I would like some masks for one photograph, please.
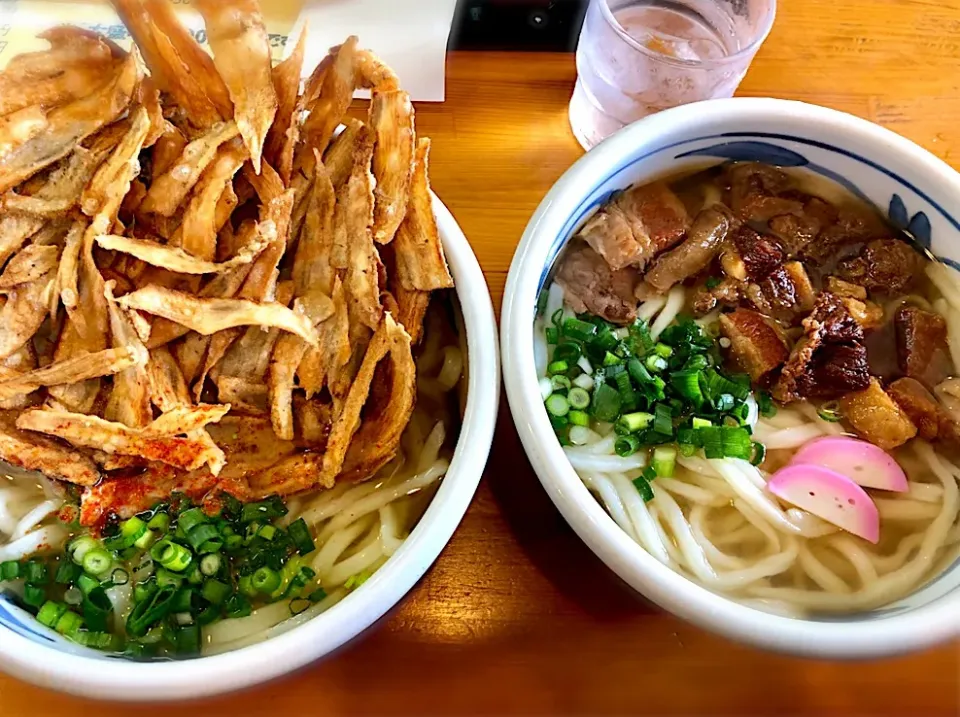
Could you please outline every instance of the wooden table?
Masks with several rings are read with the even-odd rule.
[[[419,714],[481,713],[832,714],[956,715],[960,709],[960,645],[952,644],[908,658],[864,664],[814,662],[763,653],[702,632],[650,606],[619,582],[578,540],[543,493],[521,450],[504,401],[493,454],[473,506],[438,562],[404,602],[352,646],[294,676],[239,694],[189,705],[191,712],[209,715],[360,713]],[[814,102],[857,114],[892,128],[960,168],[960,4],[955,0],[782,0],[777,24],[741,88],[742,95],[784,97]],[[479,258],[498,308],[512,252],[532,211],[553,182],[582,153],[567,127],[566,108],[576,74],[572,55],[468,54],[449,57],[447,103],[418,107],[418,129],[434,138],[433,186],[461,223]],[[59,695],[0,676],[0,716],[87,714],[125,709]],[[170,714],[168,706],[133,707],[139,717]]]

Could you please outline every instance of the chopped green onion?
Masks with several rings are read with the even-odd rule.
[[[558,330],[554,327],[546,327],[545,330],[545,337],[548,343],[548,344],[555,345],[559,342],[559,334]]]
[[[108,619],[109,615],[112,610],[112,604],[104,589],[98,586],[85,595],[82,604],[83,613],[85,621],[89,629],[97,631],[103,631],[107,629]]]
[[[582,354],[582,349],[578,344],[572,343],[564,343],[558,345],[554,351],[553,358],[553,362],[565,362],[570,366],[575,365]]]
[[[296,598],[291,600],[289,604],[291,615],[299,615],[311,606],[311,602],[305,598]]]
[[[168,539],[164,539],[155,544],[150,550],[150,554],[153,559],[161,564],[165,569],[175,572],[181,572],[185,571],[192,561],[192,555],[189,549]]]
[[[177,591],[175,587],[169,585],[163,587],[156,591],[147,599],[136,604],[126,623],[127,632],[134,637],[141,637],[146,634],[148,628],[162,619],[171,611],[172,604]]]
[[[565,373],[569,368],[569,364],[565,361],[556,361],[549,364],[547,368],[548,374],[552,375]]]
[[[679,450],[681,455],[685,457],[691,457],[696,453],[697,447],[695,444],[689,443],[679,443]]]
[[[82,568],[79,566],[62,558],[59,562],[57,571],[55,577],[55,583],[63,585],[70,585],[74,583],[81,574]]]
[[[563,331],[566,336],[581,341],[588,341],[594,338],[598,332],[595,324],[575,318],[567,318],[564,322],[563,327]]]
[[[683,365],[683,371],[692,371],[698,373],[709,366],[710,362],[707,356],[703,354],[692,354]]]
[[[602,362],[603,367],[610,367],[617,366],[623,363],[623,359],[615,354],[611,352],[607,351],[604,356]]]
[[[819,417],[825,421],[830,422],[837,422],[841,420],[842,416],[840,409],[840,402],[835,400],[833,401],[829,401],[821,405],[817,412]]]
[[[274,540],[277,534],[277,530],[274,526],[270,524],[266,524],[257,530],[257,535],[265,540],[270,541]]]
[[[711,459],[718,459],[724,457],[724,452],[721,432],[720,427],[712,426],[700,427],[696,429],[698,436],[698,442],[703,446],[706,458]]]
[[[23,596],[23,600],[28,606],[40,608],[46,600],[46,591],[41,587],[35,586],[28,583],[24,587]]]
[[[542,377],[538,383],[542,399],[545,400],[553,393],[553,387],[551,378],[547,377]]]
[[[215,575],[219,572],[222,564],[222,557],[218,554],[214,553],[212,554],[204,555],[200,561],[199,568],[201,573],[207,577]]]
[[[177,588],[181,586],[184,580],[182,576],[174,573],[162,567],[157,569],[155,575],[158,586],[162,587],[171,586]]]
[[[0,581],[4,581],[17,579],[20,574],[20,566],[19,561],[11,560],[0,562]]]
[[[674,372],[670,375],[670,384],[672,388],[684,398],[691,402],[695,407],[699,409],[703,402],[704,398],[700,388],[700,372],[696,370],[686,370]]]
[[[176,649],[177,653],[182,655],[191,654],[199,654],[200,650],[200,629],[198,625],[181,626],[176,632]]]
[[[650,502],[654,497],[653,490],[648,481],[645,477],[641,476],[632,481],[634,486],[637,490],[644,502]]]
[[[570,389],[572,385],[570,378],[566,376],[557,374],[550,379],[551,385],[551,392],[556,391],[566,391]]]
[[[22,577],[29,583],[35,585],[44,585],[49,583],[49,574],[46,565],[39,561],[35,560],[30,560],[23,564]]]
[[[717,397],[714,402],[714,406],[717,411],[723,413],[730,411],[734,406],[735,400],[732,394],[724,393]]]
[[[635,433],[648,427],[650,422],[654,420],[654,415],[649,413],[641,412],[635,412],[621,415],[617,422],[616,427],[619,432],[626,433]]]
[[[65,611],[60,617],[55,625],[55,631],[62,635],[68,635],[80,629],[84,623],[84,619],[76,613],[71,611]]]
[[[327,594],[323,588],[319,588],[310,593],[308,597],[310,601],[315,603],[321,601],[327,597]]]
[[[615,441],[614,446],[615,453],[621,457],[627,457],[635,453],[641,445],[640,440],[635,434],[628,434],[618,436]]]
[[[658,373],[664,370],[668,367],[668,363],[666,359],[656,354],[651,354],[645,359],[644,364],[647,369],[652,372]]]
[[[125,585],[129,582],[130,578],[128,571],[119,567],[111,571],[110,580],[113,585]]]
[[[182,528],[184,533],[188,535],[194,528],[208,522],[208,516],[199,508],[191,508],[179,514],[178,521],[178,527]]]
[[[170,518],[168,514],[162,512],[158,512],[150,519],[147,525],[148,529],[154,530],[163,533],[167,531],[170,523]]]
[[[68,609],[67,605],[49,600],[44,602],[36,617],[37,621],[43,625],[50,628],[54,628],[62,616]]]
[[[157,531],[148,528],[143,533],[134,543],[134,547],[143,550],[149,549],[157,539]]]
[[[118,534],[104,540],[104,546],[108,549],[114,551],[119,551],[131,547],[147,531],[147,524],[135,515],[122,523]]]
[[[585,427],[589,427],[590,423],[590,419],[589,414],[581,410],[572,410],[566,415],[571,425]]]
[[[561,325],[561,321],[563,317],[563,308],[557,308],[551,317],[551,323],[555,326],[559,327]]]
[[[201,591],[201,596],[209,602],[220,606],[229,596],[231,592],[230,586],[226,583],[213,579],[208,579],[203,584]]]
[[[581,388],[570,388],[570,389],[567,395],[567,400],[572,408],[579,410],[585,409],[589,407],[591,398],[589,393],[585,390]]]
[[[215,526],[209,523],[204,523],[198,525],[187,531],[187,540],[196,552],[209,541],[219,540],[219,532]]]
[[[275,571],[268,567],[264,566],[256,570],[251,577],[251,583],[253,588],[262,593],[270,593],[277,589],[281,583],[281,576]]]
[[[287,530],[290,538],[300,555],[306,555],[312,552],[316,547],[307,525],[303,517],[290,524]]]
[[[722,278],[715,276],[711,276],[706,279],[705,286],[708,290],[716,288],[718,286],[722,283]]]
[[[366,571],[363,571],[352,576],[345,581],[344,586],[346,589],[351,590],[358,588],[369,579],[370,573]]]
[[[744,428],[740,427],[723,426],[720,429],[722,437],[724,456],[749,460],[753,454],[752,442],[749,433]]]
[[[257,503],[248,503],[243,505],[241,515],[241,522],[248,523],[263,519],[270,520],[281,517],[288,512],[281,500],[268,500]]]
[[[251,614],[252,608],[249,600],[245,595],[238,593],[234,593],[225,601],[224,608],[227,617],[232,618],[246,617]]]
[[[111,567],[113,563],[113,556],[106,550],[102,548],[95,548],[85,553],[82,562],[83,570],[87,573],[94,576],[99,577],[105,574]]]
[[[713,425],[710,420],[695,416],[692,420],[692,425],[693,429],[699,429],[707,427],[711,427]]]
[[[119,645],[120,637],[107,632],[99,631],[76,630],[68,635],[69,639],[74,642],[83,646],[101,650],[117,649]]]
[[[545,403],[546,408],[549,414],[556,417],[564,417],[569,411],[570,405],[566,397],[560,394],[553,394],[548,397]]]
[[[591,411],[594,417],[598,420],[612,423],[620,412],[621,404],[620,394],[614,389],[605,383],[601,383],[595,389],[592,398]]]
[[[674,431],[673,427],[671,407],[667,404],[659,403],[654,406],[654,419],[652,429],[658,433],[668,436],[672,436]]]
[[[100,584],[98,580],[86,574],[81,574],[76,580],[76,585],[85,596],[93,590],[100,586]]]
[[[753,454],[750,460],[751,464],[755,466],[760,466],[763,462],[765,457],[766,451],[764,444],[757,442],[753,442]]]
[[[100,547],[98,541],[89,536],[80,536],[72,541],[69,545],[67,549],[72,559],[76,564],[81,565],[84,557],[89,551]]]
[[[651,464],[658,477],[673,477],[677,453],[676,448],[665,446],[659,446],[654,449]]]
[[[657,355],[665,359],[670,358],[674,352],[673,348],[662,343],[658,343],[654,346],[654,350]]]

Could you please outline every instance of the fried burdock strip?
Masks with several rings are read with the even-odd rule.
[[[48,217],[62,215],[79,204],[81,193],[93,176],[97,168],[109,152],[110,148],[102,146],[90,149],[78,145],[69,155],[60,161],[37,192],[28,196],[21,195],[12,190],[3,195],[3,207],[8,210]]]
[[[191,294],[151,285],[120,297],[118,301],[122,306],[162,317],[181,324],[198,333],[208,335],[230,328],[249,325],[257,325],[276,328],[296,334],[313,346],[318,342],[316,331],[305,316],[277,303],[260,303],[239,299],[200,298]]]
[[[252,268],[252,264],[245,264],[234,269],[217,275],[200,289],[198,296],[202,298],[231,298],[236,295]],[[152,329],[147,344],[150,348],[164,345],[185,335],[191,330],[186,326],[158,317],[153,322]],[[274,222],[257,222],[249,220],[242,224],[237,234],[237,241],[248,243],[261,240],[254,238],[255,233],[262,234],[262,240],[269,244],[276,235],[276,226]]]
[[[35,409],[21,413],[16,422],[17,428],[59,437],[75,446],[97,449],[111,455],[116,454],[140,457],[148,461],[157,461],[188,470],[194,470],[207,463],[210,458],[210,446],[199,439],[159,433],[152,430],[152,424],[138,429],[90,415],[47,409]]]
[[[377,366],[389,353],[394,361],[394,370],[407,371],[411,367],[404,362],[410,350],[410,340],[404,329],[395,322],[390,314],[386,312],[365,353],[362,364],[332,427],[324,455],[323,466],[317,480],[320,485],[337,476],[341,471],[348,450],[361,421],[361,411],[367,401]],[[405,374],[395,376],[394,380],[411,381],[415,378]]]
[[[298,113],[299,93],[307,30],[304,25],[296,45],[288,57],[274,67],[272,71],[272,80],[277,99],[277,111],[273,122],[267,135],[263,155],[274,167],[285,184],[289,185],[292,173],[294,150],[299,139],[300,125]]]
[[[357,51],[356,62],[360,86],[384,92],[393,91],[399,89],[399,79],[392,69],[382,61],[379,57],[369,50],[362,49]]]
[[[0,192],[5,192],[42,169],[65,156],[82,140],[117,118],[128,106],[141,74],[136,53],[131,53],[121,66],[118,73],[93,94],[52,110],[46,116],[46,128],[26,141],[18,144],[0,157]]]
[[[189,254],[203,260],[212,261],[216,254],[217,233],[227,220],[236,204],[236,197],[231,184],[234,176],[243,164],[248,155],[238,137],[221,146],[213,163],[204,171],[195,187],[181,225],[170,244],[180,246]],[[228,202],[221,206],[221,201],[225,196]]]
[[[145,63],[161,90],[168,92],[196,126],[202,128],[207,127],[226,117],[231,116],[232,106],[226,89],[210,58],[197,43],[176,17],[167,0],[113,0],[112,4],[143,55]]]
[[[51,270],[37,278],[18,286],[11,290],[0,312],[0,359],[8,357],[20,348],[35,335],[45,320],[49,312],[50,300],[50,292],[54,290],[55,272]]]
[[[423,138],[417,141],[416,160],[406,215],[398,230],[394,243],[396,252],[397,278],[405,288],[426,291],[453,287],[453,280],[446,263],[433,209],[428,174],[430,139]]]
[[[19,250],[26,240],[40,230],[45,222],[39,217],[15,213],[8,213],[0,217],[0,264],[4,263]]]
[[[323,153],[350,104],[356,84],[357,66],[357,36],[350,36],[338,49],[334,60],[324,76],[320,92],[315,102],[308,108],[310,112],[301,129],[301,135],[308,146]],[[308,162],[312,160],[312,154],[308,154],[304,157]]]
[[[334,243],[334,212],[336,199],[333,186],[323,163],[317,156],[315,166],[309,205],[296,249],[292,270],[295,292],[297,296],[303,296],[314,290],[318,290],[329,296],[332,292],[336,272],[331,263],[331,255]]]
[[[336,478],[321,472],[325,454],[317,452],[307,452],[288,456],[266,469],[248,476],[242,481],[234,481],[235,485],[227,484],[226,491],[235,493],[235,497],[246,502],[260,500],[272,495],[287,496],[315,488],[332,488]]]
[[[251,263],[265,247],[267,242],[260,234],[254,234],[252,243],[244,247],[233,257],[227,261],[220,263],[205,261],[194,256],[181,249],[149,240],[139,239],[116,235],[100,235],[96,237],[97,244],[105,249],[131,255],[151,265],[179,273],[194,275],[225,272],[242,265]],[[0,287],[2,287],[2,277],[0,277]]]
[[[22,249],[10,260],[0,276],[0,290],[7,290],[25,283],[31,282],[56,269],[58,264],[59,249],[54,245],[44,244],[30,244]]]
[[[373,151],[373,138],[371,133],[366,141],[355,149],[353,168],[347,182],[338,190],[334,216],[334,243],[331,253],[331,262],[334,267],[345,270],[345,286],[350,307],[351,316],[369,328],[374,330],[379,325],[382,312],[379,296],[379,276],[380,260],[372,237],[373,207],[373,177],[369,169]]]
[[[0,380],[17,377],[36,368],[38,360],[37,353],[32,342],[28,342],[8,357],[0,362]],[[21,393],[0,400],[0,409],[17,409],[24,408],[30,404],[29,394]]]
[[[234,118],[249,153],[255,173],[260,173],[261,156],[266,138],[277,111],[278,102],[271,74],[271,57],[270,46],[262,15],[256,0],[195,0],[195,5],[203,17],[215,65],[225,83],[234,106]]]
[[[317,327],[320,341],[316,348],[308,347],[296,369],[296,373],[300,387],[304,389],[308,398],[319,393],[329,380],[333,385],[349,361],[351,356],[349,317],[345,292],[338,277],[331,294],[333,313]],[[332,387],[330,392],[339,398],[339,393]]]
[[[116,421],[132,427],[146,426],[153,419],[148,378],[146,368],[146,362],[139,362],[115,374],[103,415],[107,420]],[[141,356],[146,355],[147,351],[125,312],[118,307],[113,293],[115,282],[107,281],[104,288],[107,304],[112,342],[114,348],[125,348]]]
[[[32,434],[18,429],[15,424],[15,413],[5,411],[0,420],[0,459],[12,465],[28,470],[37,470],[51,478],[62,480],[81,486],[94,486],[101,477],[96,465],[89,457],[37,434]]]
[[[197,182],[203,172],[217,156],[217,151],[221,145],[238,135],[237,125],[231,120],[226,122],[219,122],[210,127],[208,131],[185,146],[180,155],[165,173],[155,177],[139,209],[143,213],[155,213],[165,217],[170,217],[176,212],[187,195]]]
[[[374,241],[381,244],[390,243],[405,215],[413,169],[415,144],[414,111],[408,94],[400,90],[382,91],[374,90],[370,107],[370,124],[376,134],[376,143],[372,160],[372,170],[375,180],[375,198],[373,228]]]
[[[73,222],[67,233],[57,272],[57,290],[64,305],[75,309],[79,300],[78,276],[83,237],[87,226],[85,221],[79,219]]]
[[[29,393],[43,386],[55,386],[72,385],[86,380],[114,374],[132,366],[146,363],[147,355],[127,347],[120,347],[81,355],[74,358],[56,361],[46,366],[12,377],[0,380],[0,400],[19,394]]]

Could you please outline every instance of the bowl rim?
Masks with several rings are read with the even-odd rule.
[[[766,121],[785,115],[838,133],[857,134],[877,147],[877,154],[893,154],[926,172],[930,183],[941,182],[960,199],[960,175],[944,162],[900,135],[860,118],[839,111],[795,101],[766,98],[733,98],[700,102],[667,110],[625,127],[579,159],[553,186],[530,219],[510,265],[501,312],[501,350],[504,379],[508,402],[523,445],[543,487],[563,516],[588,547],[622,579],[661,607],[698,626],[759,647],[806,656],[839,659],[879,657],[918,650],[960,635],[960,589],[912,611],[867,621],[820,621],[789,618],[763,612],[707,590],[656,560],[624,533],[584,486],[556,440],[543,407],[536,379],[529,371],[534,364],[532,322],[536,293],[550,247],[560,233],[571,212],[592,188],[600,185],[623,158],[654,138],[684,136],[718,123]]]
[[[499,384],[500,378],[496,320],[488,286],[470,244],[449,210],[433,195],[433,207],[446,256],[452,272],[466,327],[468,356],[467,397],[461,429],[449,470],[422,518],[395,554],[349,597],[305,623],[264,642],[212,656],[188,660],[150,663],[79,655],[59,651],[50,645],[38,644],[0,625],[0,669],[18,678],[42,687],[98,699],[134,701],[163,701],[205,697],[253,686],[292,672],[336,650],[368,629],[407,594],[442,552],[463,517],[478,486],[492,445],[500,393],[488,389]]]

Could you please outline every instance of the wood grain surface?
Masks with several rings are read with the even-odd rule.
[[[618,581],[575,537],[543,493],[521,449],[504,400],[492,457],[472,507],[440,559],[404,602],[359,639],[330,658],[289,677],[246,692],[176,707],[203,715],[306,714],[512,714],[891,715],[957,715],[960,711],[960,645],[955,643],[909,657],[862,664],[819,662],[763,653],[702,632],[649,605]],[[795,98],[851,112],[892,128],[960,168],[960,4],[955,0],[781,0],[778,21],[741,87],[740,95]],[[435,190],[458,219],[481,261],[497,308],[515,245],[531,213],[553,182],[582,153],[567,125],[566,110],[575,75],[573,55],[451,54],[446,103],[418,106],[418,130],[434,139],[432,177]],[[0,675],[0,716],[101,714],[132,709],[63,696]],[[169,706],[135,706],[137,717],[171,714]]]

